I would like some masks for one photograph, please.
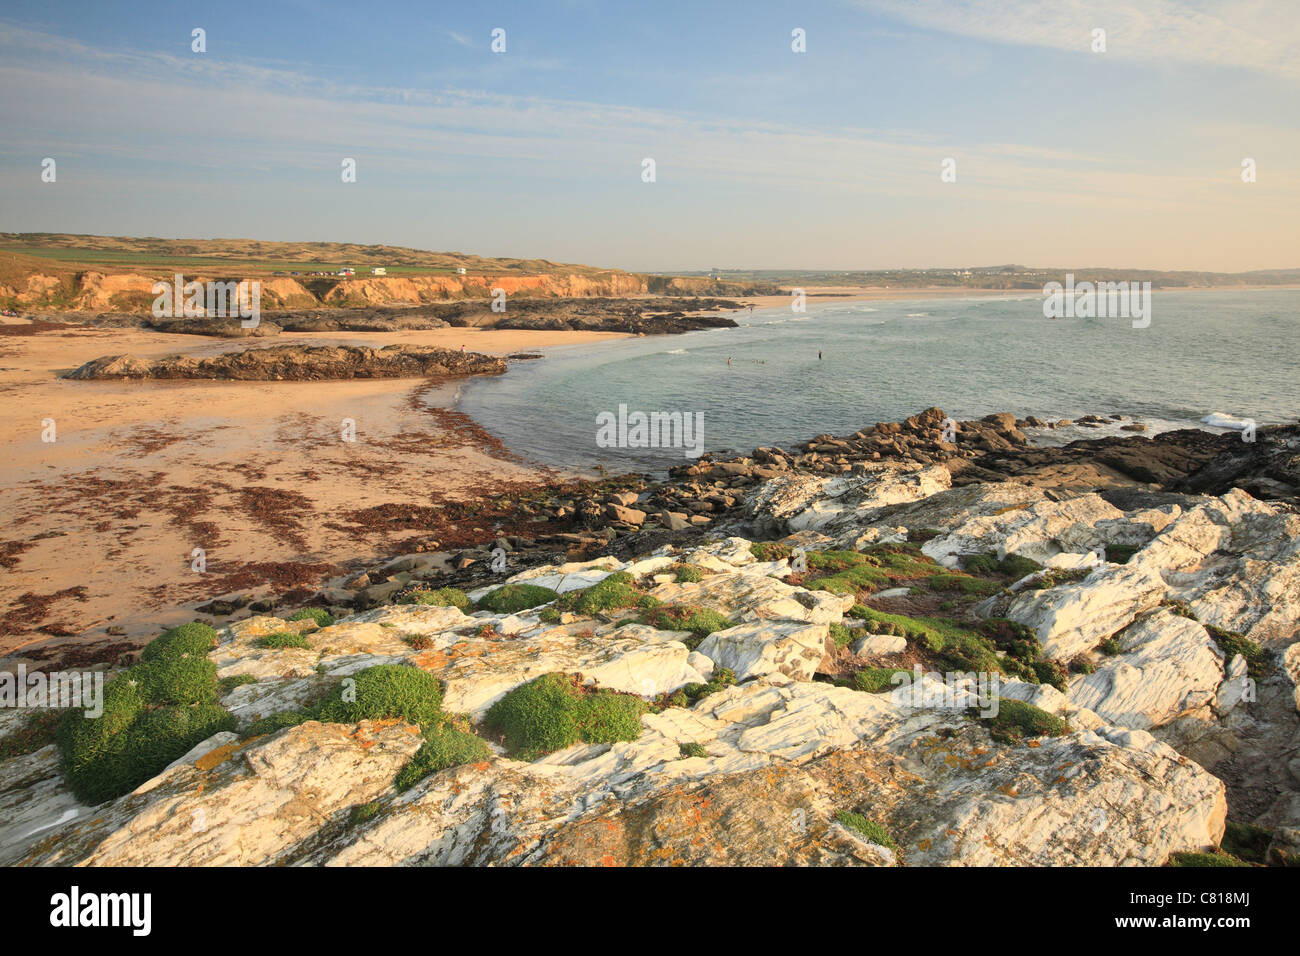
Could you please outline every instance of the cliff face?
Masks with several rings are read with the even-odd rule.
[[[493,289],[501,288],[509,295],[524,294],[546,297],[614,297],[640,294],[647,291],[645,280],[632,274],[612,273],[599,277],[572,275],[498,276],[453,276],[371,277],[338,283],[321,299],[325,304],[344,305],[425,304],[449,299],[490,297]]]
[[[299,309],[332,306],[418,305],[455,299],[490,297],[494,288],[502,288],[510,296],[521,294],[543,297],[618,297],[646,293],[645,277],[623,273],[610,273],[593,277],[574,274],[553,274],[520,276],[444,275],[361,277],[346,280],[311,282],[316,291],[292,277],[261,277],[261,309]],[[148,312],[154,300],[153,286],[160,278],[134,273],[108,274],[90,271],[71,276],[32,274],[0,287],[0,302],[6,306],[102,312]],[[226,282],[230,276],[186,275],[186,279],[204,282],[217,277]]]

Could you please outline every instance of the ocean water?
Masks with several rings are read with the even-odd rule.
[[[589,471],[596,466],[654,472],[689,460],[681,449],[600,447],[596,416],[619,411],[701,413],[704,449],[717,452],[747,452],[758,445],[787,445],[820,433],[847,434],[879,421],[896,421],[935,404],[958,420],[1003,411],[1049,419],[1118,414],[1147,423],[1150,434],[1176,427],[1209,427],[1202,419],[1230,425],[1234,419],[1252,419],[1261,425],[1300,419],[1300,291],[1153,291],[1151,326],[1137,330],[1124,318],[1043,318],[1042,295],[899,301],[809,303],[807,313],[794,314],[787,306],[732,314],[742,327],[547,349],[543,359],[512,364],[505,377],[469,381],[460,391],[458,406],[518,453],[547,465]],[[1055,443],[1113,432],[1067,429],[1035,435],[1037,441]]]

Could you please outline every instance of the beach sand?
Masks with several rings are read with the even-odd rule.
[[[267,593],[267,578],[277,591],[314,587],[356,560],[374,560],[410,547],[411,532],[374,526],[351,513],[386,504],[430,506],[540,482],[553,474],[516,459],[466,417],[450,411],[458,384],[398,379],[321,382],[146,382],[61,380],[57,375],[105,354],[213,354],[227,350],[293,343],[370,345],[424,344],[502,355],[624,336],[614,333],[448,329],[403,333],[288,333],[262,339],[234,340],[85,327],[37,331],[10,323],[0,335],[0,389],[7,412],[0,424],[0,529],[0,656],[75,637],[82,642],[102,639],[138,643],[166,626],[192,619],[195,604],[236,591]],[[355,420],[355,442],[342,441],[342,420]],[[205,551],[206,572],[191,570],[195,547]],[[45,420],[53,420],[55,442],[42,441]]]

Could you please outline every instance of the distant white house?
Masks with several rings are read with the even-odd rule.
[[[386,275],[386,267],[375,267],[371,269],[372,275],[378,276],[382,276]]]
[[[336,275],[346,277],[355,275],[355,270],[349,266],[344,268],[340,269]]]
[[[457,267],[456,272],[459,275],[464,275],[467,271],[465,267]]]

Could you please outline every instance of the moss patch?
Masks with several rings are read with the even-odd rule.
[[[173,659],[185,656],[205,656],[217,645],[217,632],[208,625],[196,622],[181,625],[166,631],[147,645],[141,653],[141,661],[150,661],[165,658]]]
[[[488,709],[484,725],[501,734],[508,752],[517,758],[530,761],[581,741],[591,743],[634,740],[641,730],[640,717],[650,706],[637,697],[605,690],[590,690],[581,686],[575,678],[562,674],[546,674],[511,690]]]
[[[1261,646],[1237,632],[1228,631],[1213,625],[1205,624],[1204,626],[1225,656],[1225,662],[1230,663],[1238,653],[1246,659],[1248,675],[1256,680],[1263,679],[1266,670],[1264,652]]]
[[[466,613],[472,610],[472,603],[464,591],[451,587],[444,587],[434,590],[417,590],[409,592],[399,599],[399,603],[455,607]]]
[[[689,631],[695,636],[686,642],[693,650],[708,634],[735,626],[734,622],[719,612],[696,605],[686,605],[659,605],[648,610],[639,618],[639,622],[662,630]]]
[[[302,608],[286,619],[291,622],[311,620],[319,627],[326,627],[335,623],[335,619],[326,609],[318,607]]]
[[[471,732],[444,722],[426,731],[424,735],[425,741],[420,749],[395,777],[394,785],[400,791],[407,790],[426,777],[451,767],[490,759],[493,754],[487,743]]]
[[[59,729],[58,737],[62,753],[62,768],[72,792],[83,802],[93,804],[120,797],[162,770],[165,766],[211,735],[234,727],[234,718],[220,706],[210,703],[174,704],[170,701],[198,698],[216,699],[215,671],[157,668],[142,676],[139,670],[161,663],[175,663],[156,656],[153,661],[127,671],[105,684],[102,716],[91,720],[81,710],[68,712]],[[211,676],[208,689],[195,688],[195,677],[201,673]],[[176,684],[168,684],[168,677],[176,678]]]
[[[1250,864],[1230,854],[1218,851],[1210,852],[1179,852],[1171,854],[1167,866],[1176,868],[1191,867],[1248,867]]]
[[[478,603],[479,609],[501,614],[512,614],[555,601],[559,595],[552,589],[530,584],[507,584],[490,592],[482,597]]]
[[[677,564],[667,570],[674,575],[676,583],[696,583],[702,580],[704,576],[703,572],[698,566],[687,564]]]
[[[1220,847],[1221,851],[1232,856],[1251,863],[1262,864],[1266,862],[1267,850],[1273,835],[1269,829],[1252,824],[1227,821]]]
[[[868,693],[879,693],[891,690],[900,685],[894,683],[893,679],[896,674],[911,674],[909,670],[896,668],[864,668],[853,675],[852,686],[857,690]]]
[[[1001,697],[998,701],[998,712],[996,716],[980,719],[989,727],[991,736],[996,740],[1005,743],[1015,743],[1026,739],[1047,736],[1057,737],[1070,732],[1069,724],[1064,720],[1028,703]]]
[[[353,806],[347,820],[349,826],[357,826],[368,822],[379,814],[381,807],[377,800]]]
[[[557,600],[555,605],[558,610],[587,615],[636,607],[649,608],[657,605],[658,601],[637,588],[631,575],[626,572],[614,572],[592,587],[566,593]]]
[[[897,850],[896,844],[884,826],[856,812],[844,811],[838,811],[835,817],[836,821],[849,829],[854,831],[868,841],[892,850]]]
[[[253,642],[256,647],[271,649],[284,649],[288,648],[311,649],[311,644],[304,635],[290,632],[276,632],[257,639]]]

